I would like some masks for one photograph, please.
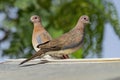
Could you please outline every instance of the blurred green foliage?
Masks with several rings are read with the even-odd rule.
[[[101,50],[102,52],[102,45],[104,33],[104,31],[106,23],[110,23],[113,27],[117,35],[120,36],[120,29],[118,17],[117,12],[112,2],[109,2],[109,0],[0,0],[0,13],[3,13],[5,16],[5,18],[0,26],[0,30],[2,30],[4,31],[6,36],[2,39],[0,41],[1,43],[5,41],[7,41],[10,43],[9,48],[4,49],[0,49],[3,51],[2,56],[9,56],[10,58],[29,57],[34,51],[31,42],[31,37],[33,28],[33,24],[29,21],[31,16],[35,14],[40,16],[42,18],[42,22],[45,27],[50,34],[51,34],[53,38],[55,38],[63,34],[68,31],[74,27],[77,21],[81,15],[88,15],[90,18],[92,24],[86,26],[86,31],[84,44],[83,48],[73,54],[74,57],[79,58],[83,58],[88,56],[89,55],[98,57],[102,57]]]

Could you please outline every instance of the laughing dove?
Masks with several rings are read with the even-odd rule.
[[[73,29],[61,36],[55,39],[51,40],[47,43],[43,45],[39,45],[36,47],[38,47],[42,50],[40,50],[34,54],[34,55],[20,63],[20,65],[28,61],[37,57],[41,57],[41,58],[46,55],[48,54],[54,56],[60,56],[64,54],[68,54],[67,55],[72,53],[80,49],[82,45],[84,38],[84,34],[85,24],[91,23],[89,21],[89,17],[85,15],[84,15],[80,17],[76,25]]]
[[[50,35],[45,29],[42,25],[40,17],[36,15],[35,15],[30,18],[30,19],[34,26],[32,37],[32,44],[35,50],[35,51],[39,51],[40,49],[41,48],[37,48],[38,43],[39,44],[42,44],[47,42],[53,39],[52,38]]]

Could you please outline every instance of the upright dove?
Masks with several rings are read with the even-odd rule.
[[[35,51],[39,51],[41,49],[36,47],[38,46],[36,45],[40,44],[44,44],[53,39],[52,38],[50,35],[45,29],[42,24],[41,19],[39,16],[35,15],[33,15],[30,19],[34,26],[32,37],[32,44],[35,50]]]
[[[89,18],[87,15],[84,15],[80,17],[76,25],[73,29],[61,36],[55,39],[51,40],[47,43],[43,45],[41,45],[41,44],[36,47],[41,48],[41,50],[40,50],[32,56],[29,58],[20,63],[20,65],[28,61],[37,57],[42,57],[48,54],[52,56],[57,56],[55,55],[60,56],[66,54],[67,54],[67,55],[72,53],[80,49],[82,45],[84,38],[85,24],[86,24],[90,23]]]
[[[52,40],[52,38],[50,34],[46,31],[42,24],[41,18],[37,15],[33,15],[33,17],[32,15],[30,19],[34,26],[32,37],[32,44],[35,50],[35,51],[39,51],[40,49],[41,48],[37,48],[38,43],[39,44],[43,44],[41,45],[45,44],[51,40]],[[59,57],[57,56],[52,56],[52,58],[57,58],[64,59],[69,58],[68,55],[64,55],[60,56]]]

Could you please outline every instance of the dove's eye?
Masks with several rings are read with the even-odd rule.
[[[37,19],[37,17],[34,18]]]
[[[87,17],[86,19],[85,17],[84,20],[88,21]]]

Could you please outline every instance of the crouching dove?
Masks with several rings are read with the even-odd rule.
[[[79,50],[82,45],[84,37],[84,33],[85,25],[86,24],[90,23],[89,18],[88,16],[84,15],[80,17],[76,25],[73,29],[61,36],[55,39],[54,39],[43,45],[41,45],[41,44],[36,47],[40,48],[40,50],[34,54],[34,55],[27,59],[21,62],[20,65],[24,63],[37,57],[42,57],[48,54],[53,56],[58,55],[56,56],[60,56],[64,54],[69,54],[74,52],[78,50]]]

